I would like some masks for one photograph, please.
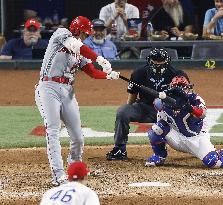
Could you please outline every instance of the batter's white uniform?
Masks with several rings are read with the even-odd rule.
[[[45,124],[47,136],[47,153],[53,176],[53,181],[57,183],[61,177],[65,176],[65,175],[61,153],[61,148],[59,139],[59,135],[61,124],[61,120],[63,121],[67,129],[71,141],[70,146],[70,154],[69,158],[74,161],[81,161],[82,159],[83,148],[84,144],[80,118],[79,107],[77,102],[75,96],[72,84],[74,80],[76,71],[92,61],[80,55],[80,48],[81,42],[74,38],[75,44],[69,42],[67,43],[67,39],[72,37],[72,33],[68,30],[64,28],[58,28],[51,37],[45,54],[40,73],[40,79],[39,83],[36,87],[35,94],[35,100]],[[56,77],[63,77],[70,81],[66,84],[52,81],[52,79]],[[78,52],[69,52],[65,46],[69,45],[72,49]]]
[[[49,190],[44,194],[42,199],[40,203],[40,205],[99,205],[99,199],[96,193],[88,187],[80,183],[76,182],[70,182],[62,185]]]

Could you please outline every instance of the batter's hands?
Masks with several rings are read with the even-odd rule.
[[[107,74],[106,78],[109,80],[115,80],[119,79],[120,72],[112,71],[111,73]]]
[[[103,68],[103,72],[108,73],[106,74],[110,74],[112,71],[112,70],[110,62],[101,56],[98,56],[96,60],[97,63]]]

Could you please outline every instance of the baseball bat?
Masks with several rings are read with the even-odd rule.
[[[140,90],[144,92],[157,98],[159,97],[159,92],[155,90],[142,85],[138,85],[138,84],[125,77],[121,75],[119,75],[119,78],[127,82],[132,84],[137,87],[141,89]],[[165,99],[162,100],[165,102],[170,105],[176,105],[176,101],[175,99],[168,96],[167,95]]]

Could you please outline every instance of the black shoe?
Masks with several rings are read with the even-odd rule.
[[[123,160],[127,159],[127,153],[126,149],[124,152],[120,149],[122,148],[116,147],[114,147],[111,151],[106,154],[106,159],[109,160]]]

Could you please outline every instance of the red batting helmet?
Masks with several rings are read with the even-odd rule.
[[[93,26],[91,21],[87,18],[82,16],[79,16],[75,18],[71,23],[69,28],[72,34],[75,35],[79,35],[81,31],[89,35],[93,34],[92,33],[92,28]]]

